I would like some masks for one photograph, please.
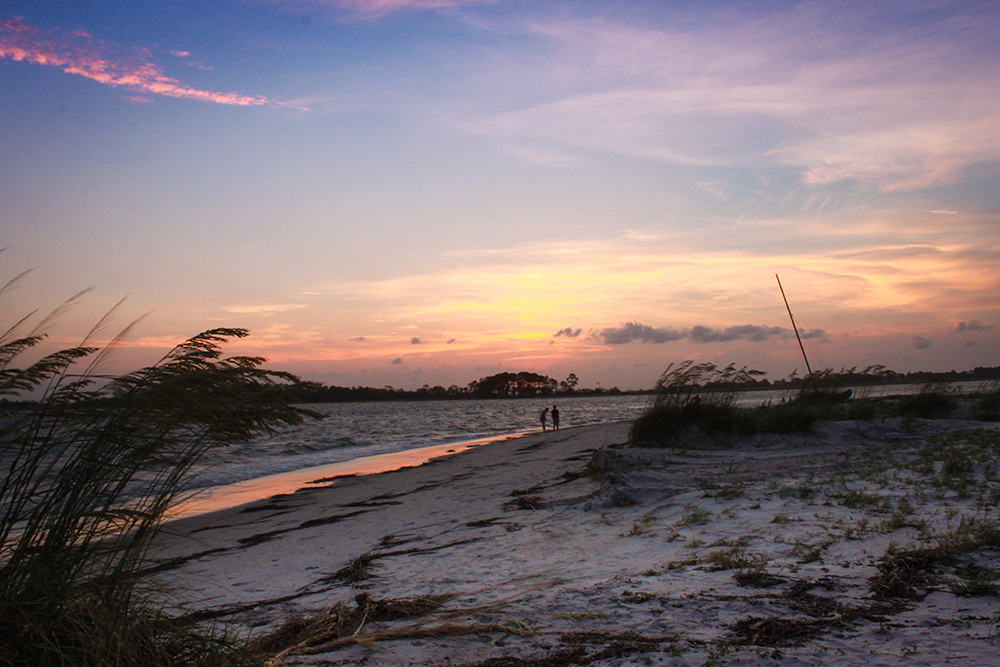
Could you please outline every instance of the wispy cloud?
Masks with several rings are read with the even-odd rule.
[[[476,5],[493,4],[499,0],[267,0],[274,3],[300,7],[305,4],[323,7],[328,7],[346,11],[363,18],[376,18],[399,11],[426,10],[440,9]]]
[[[42,31],[17,19],[0,19],[0,58],[40,65],[61,68],[64,73],[82,76],[105,85],[124,88],[134,92],[177,98],[191,99],[227,105],[250,106],[284,106],[263,96],[249,96],[234,92],[213,92],[190,87],[165,74],[162,69],[151,61],[151,51],[143,48],[135,48],[128,54],[120,54],[121,48],[96,38],[81,29],[68,32],[57,29]]]
[[[335,308],[380,321],[379,334],[387,334],[406,324],[419,323],[422,335],[446,339],[459,328],[462,341],[481,340],[500,331],[529,333],[540,342],[567,340],[579,329],[565,325],[574,321],[599,331],[608,330],[608,338],[652,341],[680,336],[689,342],[774,339],[787,319],[773,274],[780,272],[799,324],[813,337],[852,321],[872,330],[891,330],[900,316],[951,327],[990,311],[1000,291],[1000,283],[993,268],[1000,259],[996,246],[996,218],[985,218],[977,244],[962,241],[964,219],[945,229],[908,214],[905,230],[891,218],[838,215],[816,219],[815,228],[799,221],[794,228],[777,221],[746,221],[738,234],[710,238],[717,244],[733,241],[732,247],[704,248],[698,238],[676,234],[650,235],[626,233],[618,238],[523,244],[504,249],[447,253],[439,269],[375,281],[338,282],[321,286]],[[624,310],[639,323],[654,321],[676,323],[673,331],[637,324],[623,329],[619,324]],[[751,245],[754,239],[775,237],[778,226],[789,247],[776,242],[763,249]],[[732,327],[705,326],[704,322],[737,324]],[[887,228],[894,242],[884,242]]]
[[[952,182],[972,165],[1000,160],[1000,99],[993,93],[1000,84],[1000,59],[988,45],[996,43],[1000,31],[987,5],[942,2],[940,16],[920,16],[921,8],[905,5],[881,6],[864,11],[838,3],[806,3],[774,11],[762,18],[718,22],[707,27],[682,30],[599,19],[573,20],[544,18],[522,24],[522,33],[538,40],[537,52],[521,59],[542,87],[521,108],[470,121],[467,127],[517,144],[517,154],[530,156],[533,140],[540,150],[610,151],[692,165],[779,166],[797,170],[803,183],[816,186],[849,180],[882,190],[905,190]]]
[[[269,316],[281,313],[302,309],[306,307],[304,304],[242,304],[236,305],[221,306],[221,310],[229,313],[247,315],[256,315]]]

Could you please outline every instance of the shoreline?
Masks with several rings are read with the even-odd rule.
[[[201,488],[191,491],[192,496],[179,501],[170,511],[167,521],[174,521],[231,509],[254,502],[295,493],[300,490],[330,487],[341,479],[392,472],[402,469],[419,466],[439,458],[452,456],[474,448],[531,435],[534,430],[506,435],[460,441],[356,458],[344,461],[314,466],[268,475],[221,486]]]

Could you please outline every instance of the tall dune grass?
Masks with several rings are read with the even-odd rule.
[[[262,357],[222,357],[221,343],[248,335],[244,329],[214,329],[198,335],[177,346],[155,365],[113,378],[97,378],[95,371],[107,351],[86,343],[48,355],[20,369],[14,363],[45,338],[41,332],[19,337],[17,324],[0,337],[0,398],[13,399],[35,396],[35,401],[0,404],[0,638],[0,665],[150,665],[251,664],[254,660],[216,634],[178,625],[144,569],[150,544],[189,470],[209,448],[245,439],[284,423],[301,423],[304,412],[281,399],[284,383],[296,381],[293,375],[261,369]],[[70,370],[88,363],[79,375]]]
[[[792,400],[776,405],[766,405],[753,408],[738,408],[735,403],[741,392],[759,388],[758,379],[764,372],[730,364],[723,369],[709,362],[698,363],[688,360],[677,365],[669,365],[656,384],[657,395],[647,410],[634,421],[630,434],[632,444],[667,445],[681,441],[695,434],[739,433],[743,434],[808,432],[817,421],[836,419],[869,419],[874,415],[872,402],[865,400],[846,404],[845,386],[867,386],[893,373],[882,366],[871,366],[858,373],[854,367],[836,372],[830,369],[813,372]]]
[[[869,366],[859,373],[856,368],[836,370],[826,369],[815,372],[804,380],[797,394],[789,400],[750,408],[740,408],[735,405],[740,392],[758,388],[757,378],[764,372],[729,366],[720,368],[711,363],[696,364],[690,360],[668,366],[656,384],[657,393],[653,402],[633,423],[629,438],[629,443],[656,446],[679,444],[695,436],[723,433],[755,434],[760,433],[806,433],[818,422],[844,420],[902,419],[906,424],[918,419],[941,419],[951,417],[960,406],[960,401],[943,385],[927,384],[918,394],[878,398],[872,398],[870,388],[898,375],[881,365]],[[1000,390],[995,382],[985,387],[967,400],[977,419],[1000,421]]]
[[[630,433],[630,442],[646,441],[666,443],[676,440],[693,427],[709,433],[737,430],[743,413],[735,407],[737,393],[751,386],[764,372],[743,367],[737,369],[734,364],[721,368],[709,362],[695,364],[691,359],[676,365],[670,364],[656,383],[657,394],[648,409],[634,421]]]

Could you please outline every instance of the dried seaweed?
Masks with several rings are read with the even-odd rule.
[[[342,568],[335,573],[323,579],[322,583],[341,583],[353,585],[372,577],[371,570],[373,565],[374,555],[370,553],[366,553],[354,559],[346,566]]]
[[[502,511],[527,510],[534,510],[543,509],[546,505],[541,496],[531,495],[517,495],[513,500],[509,501],[502,506]]]
[[[731,627],[734,633],[740,637],[741,643],[772,647],[802,643],[818,635],[830,623],[826,621],[782,618],[778,617],[758,617],[750,616],[734,623]]]
[[[367,622],[390,621],[423,616],[440,608],[448,596],[437,596],[408,599],[374,599],[364,592],[355,597],[355,607],[345,603],[339,603],[314,616],[291,619],[277,630],[254,641],[252,648],[260,655],[271,656],[267,663],[274,664],[287,654],[307,654],[324,652],[345,644],[366,639],[373,640],[379,635],[371,634],[359,637],[359,633]],[[436,629],[421,627],[419,636],[428,636],[428,632],[436,632],[438,636],[460,633],[454,631],[449,632],[446,626],[440,626]],[[414,637],[414,629],[408,629],[409,634],[401,634],[396,630],[397,638]],[[389,634],[383,631],[383,637]]]

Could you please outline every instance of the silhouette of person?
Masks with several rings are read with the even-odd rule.
[[[553,429],[558,431],[559,427],[559,411],[557,407],[553,406],[551,413],[552,420],[553,424]]]
[[[541,411],[540,416],[540,420],[542,427],[543,431],[546,431],[549,408],[546,407]]]

